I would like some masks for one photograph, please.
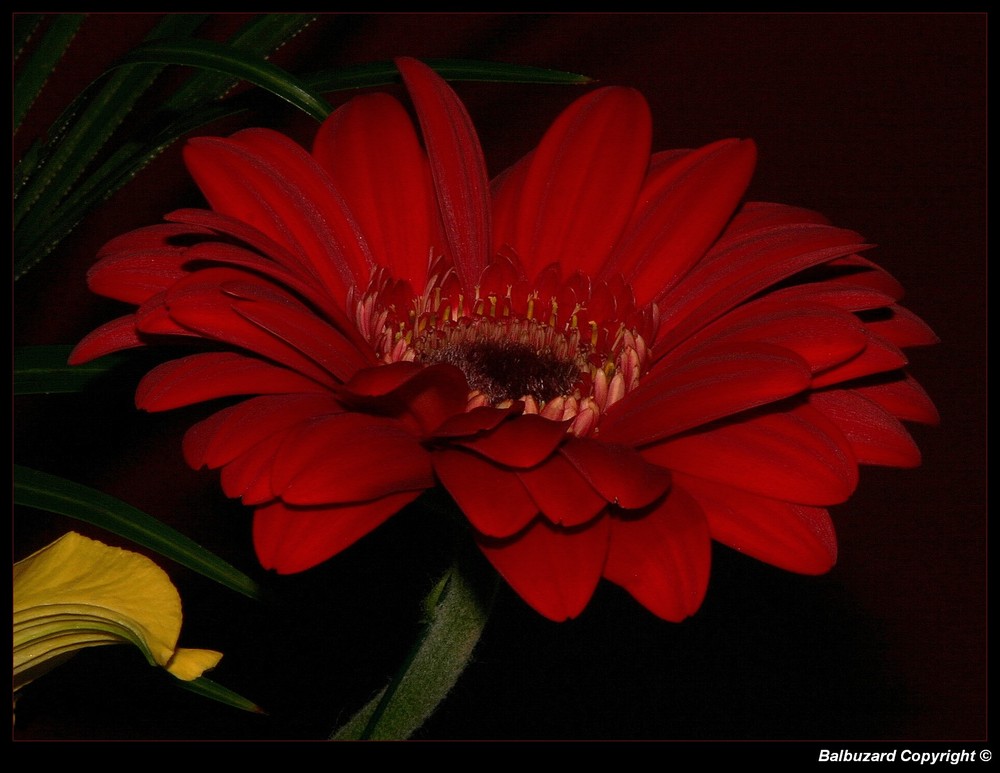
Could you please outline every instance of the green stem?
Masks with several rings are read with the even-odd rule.
[[[334,740],[399,740],[408,738],[423,725],[452,689],[468,664],[488,619],[498,582],[497,576],[491,572],[488,578],[484,577],[480,557],[464,553],[446,572],[424,600],[426,619],[425,624],[413,647],[392,681],[351,719],[330,737]]]

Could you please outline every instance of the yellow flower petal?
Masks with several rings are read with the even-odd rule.
[[[180,679],[191,680],[217,664],[222,654],[205,650],[176,650],[182,620],[181,599],[166,573],[148,558],[133,552],[111,547],[71,531],[53,543],[14,565],[14,685],[15,691],[81,648],[124,642],[137,645],[151,663],[163,666]]]
[[[199,677],[202,673],[215,667],[222,658],[222,654],[216,651],[200,649],[178,648],[166,666],[167,670],[174,676],[185,681],[190,681]]]

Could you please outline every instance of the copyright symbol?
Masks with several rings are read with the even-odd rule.
[[[990,761],[992,756],[991,751],[987,749],[985,749],[980,752],[980,759],[985,762]]]

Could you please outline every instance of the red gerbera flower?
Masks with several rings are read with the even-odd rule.
[[[679,621],[699,608],[708,582],[711,538],[792,572],[821,573],[835,563],[837,543],[826,507],[845,501],[856,487],[859,464],[917,466],[920,454],[899,420],[935,422],[935,408],[904,370],[903,348],[936,340],[925,324],[897,304],[902,289],[885,272],[856,254],[868,245],[810,211],[774,204],[739,204],[754,168],[756,149],[751,141],[725,140],[702,148],[650,154],[651,121],[644,97],[627,88],[600,88],[575,101],[554,123],[536,149],[490,184],[470,117],[448,85],[423,64],[404,58],[397,63],[419,119],[423,142],[400,102],[385,94],[360,95],[338,110],[320,127],[311,155],[280,133],[258,129],[188,142],[184,159],[212,209],[174,211],[166,223],[126,234],[107,243],[89,277],[93,290],[139,308],[89,335],[73,352],[73,363],[164,339],[196,339],[209,347],[151,370],[137,389],[138,407],[158,411],[218,398],[250,395],[190,428],[183,449],[192,467],[220,468],[223,490],[255,508],[253,538],[262,564],[283,573],[306,570],[346,548],[431,487],[443,485],[466,515],[485,555],[527,603],[554,621],[579,615],[602,577],[622,586],[657,616]]]

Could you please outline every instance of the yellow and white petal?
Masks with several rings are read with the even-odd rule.
[[[14,690],[18,689],[81,648],[125,642],[135,644],[152,664],[163,666],[180,679],[191,680],[217,664],[222,654],[213,651],[176,649],[182,621],[180,596],[165,572],[147,557],[70,532],[13,566],[14,594]]]

